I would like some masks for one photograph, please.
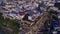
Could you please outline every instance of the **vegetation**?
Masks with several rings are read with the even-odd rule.
[[[2,27],[4,22],[4,18],[2,17],[2,13],[0,13],[0,27]]]
[[[48,30],[43,33],[45,34],[49,34],[50,29],[49,31],[48,28],[50,28],[51,22],[53,20],[58,17],[57,16],[57,14],[59,13],[53,10],[47,12],[50,14],[49,23],[50,21],[49,25],[50,24],[49,26],[47,21],[44,25],[44,27]]]
[[[0,17],[1,16],[4,14],[0,13]]]
[[[19,27],[17,26],[20,26],[16,24],[16,20],[11,19],[13,20],[6,18],[5,21],[7,23],[11,29],[13,29],[14,34],[17,34],[18,32]]]
[[[18,26],[20,25],[17,25],[16,20],[10,19],[8,18],[4,19],[4,16],[3,18],[2,13],[0,13],[0,27],[3,27],[4,26],[3,22],[4,23],[7,25],[8,23],[10,29],[11,28],[13,30],[14,34],[17,34],[18,33],[18,29],[19,27]]]
[[[1,15],[0,17],[0,27],[2,27],[4,22],[4,19]]]

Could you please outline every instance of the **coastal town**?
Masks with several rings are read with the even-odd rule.
[[[60,34],[60,1],[58,0],[0,0],[0,34]]]

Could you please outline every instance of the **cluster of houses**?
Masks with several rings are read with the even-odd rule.
[[[17,1],[15,0],[14,2],[13,0],[9,0],[9,1],[5,0],[2,3],[0,2],[0,6],[1,8],[0,8],[0,12],[2,12],[3,13],[4,18],[17,19],[17,20],[22,20],[28,14],[28,20],[34,21],[36,18],[40,16],[43,15],[44,12],[47,10],[48,7],[50,7],[49,9],[52,9],[58,12],[60,12],[60,10],[58,10],[58,8],[54,7],[54,3],[57,3],[55,2],[56,0],[44,0],[42,1],[42,0],[27,0],[25,1],[25,0],[23,0],[21,1],[21,0],[19,0]],[[55,29],[59,29],[60,28],[60,24],[59,25],[58,27],[55,27]],[[60,20],[60,13],[58,15],[59,20]],[[56,33],[56,32],[53,32],[53,33]],[[52,22],[54,22],[53,20]],[[59,22],[60,23],[60,21]],[[54,23],[53,23],[54,24]],[[54,26],[54,25],[53,25]]]
[[[24,0],[21,1],[19,0],[17,1],[10,0],[8,1],[8,0],[5,0],[2,2],[3,3],[3,6],[1,7],[6,8],[4,10],[1,11],[3,12],[3,15],[5,17],[9,16],[9,18],[12,17],[13,19],[23,19],[24,17],[28,13],[29,15],[28,17],[29,20],[34,20],[36,18],[38,18],[36,16],[40,16],[41,14],[43,14],[44,11],[46,11],[46,9],[48,6],[51,6],[51,9],[53,8],[54,10],[57,10],[54,7],[55,0],[44,0],[42,1],[42,0],[30,0],[29,2],[28,0],[25,1]],[[40,6],[39,4],[41,4]],[[1,4],[1,3],[0,4]],[[4,6],[5,5],[5,6]],[[39,8],[40,8],[40,9]],[[38,9],[39,9],[39,10]],[[35,17],[35,18],[34,17]],[[34,19],[33,18],[34,18]]]
[[[37,10],[38,4],[37,2],[32,1],[32,2],[20,1],[16,1],[12,2],[14,1],[10,2],[7,2],[7,0],[5,0],[4,4],[5,2],[5,6],[1,6],[2,8],[1,12],[3,13],[3,16],[11,19],[16,19],[20,20],[23,19],[26,14],[29,14],[28,19],[33,21],[34,19],[35,21],[35,17],[36,19],[40,14],[40,11]],[[37,17],[36,17],[36,16],[37,16]]]

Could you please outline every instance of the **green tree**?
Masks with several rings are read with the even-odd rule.
[[[5,20],[12,30],[13,30],[14,34],[17,34],[18,32],[19,27],[17,26],[16,21],[17,20],[6,18]]]
[[[0,27],[2,27],[4,22],[4,19],[1,15],[0,17]]]

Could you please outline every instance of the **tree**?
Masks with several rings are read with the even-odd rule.
[[[0,13],[0,17],[1,16],[4,14]]]
[[[7,23],[12,30],[13,30],[14,34],[17,34],[18,32],[19,26],[20,25],[16,23],[16,20],[7,18],[6,17],[5,22],[7,22]]]
[[[3,18],[2,13],[0,13],[0,27],[2,27],[4,22],[4,16]]]

